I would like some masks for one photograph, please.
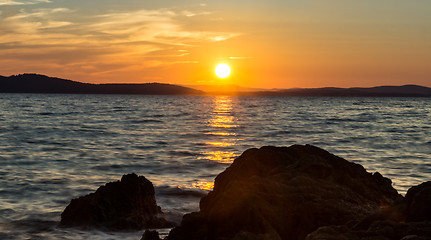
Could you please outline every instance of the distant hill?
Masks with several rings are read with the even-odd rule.
[[[431,88],[415,85],[406,85],[402,86],[382,86],[367,88],[337,88],[333,87],[319,88],[303,88],[287,89],[272,91],[260,91],[247,94],[249,95],[272,96],[325,96],[348,97],[431,97]]]
[[[49,77],[44,75],[34,74],[21,74],[8,77],[0,76],[0,93],[54,93],[77,94],[131,94],[154,95],[234,95],[257,96],[325,96],[348,97],[431,97],[431,88],[415,85],[393,86],[382,86],[367,88],[337,88],[333,87],[319,88],[303,88],[268,90],[246,88],[233,85],[211,86],[197,86],[201,89],[205,89],[206,91],[197,90],[193,88],[169,84],[155,83],[133,84],[95,84],[83,83],[59,78]]]
[[[335,87],[315,88],[303,88],[281,89],[264,89],[243,87],[235,85],[228,84],[224,85],[191,85],[186,87],[202,90],[208,95],[231,95],[254,96],[326,96],[349,97],[431,97],[431,88],[415,85],[393,86],[382,86],[366,88],[361,88],[357,87],[353,88],[339,88]]]
[[[201,91],[176,85],[157,83],[131,84],[95,84],[83,83],[59,78],[55,78],[37,74],[21,74],[8,77],[0,76],[0,92],[7,93],[53,93],[76,94],[131,94],[154,95],[188,95],[205,94]]]

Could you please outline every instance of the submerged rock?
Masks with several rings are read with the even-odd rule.
[[[100,187],[93,193],[72,200],[61,215],[61,226],[68,227],[95,228],[103,228],[111,230],[135,230],[147,228],[161,228],[170,225],[165,219],[160,217],[162,213],[160,207],[156,204],[154,187],[151,182],[144,177],[133,173],[122,176],[121,181],[112,182]]]
[[[295,145],[290,147],[263,147],[259,149],[249,149],[236,159],[230,167],[216,177],[213,191],[201,199],[199,212],[188,214],[184,216],[180,226],[175,228],[169,233],[168,240],[188,240],[269,239],[273,240],[282,239],[304,239],[307,235],[322,226],[352,224],[358,222],[365,217],[379,212],[383,209],[394,205],[395,201],[403,198],[391,185],[391,181],[378,173],[368,173],[361,165],[349,162],[326,151],[310,145]]]

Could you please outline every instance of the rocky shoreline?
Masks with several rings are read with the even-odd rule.
[[[360,165],[346,160],[317,147],[309,145],[295,145],[288,147],[266,147],[249,149],[240,156],[224,171],[216,177],[213,190],[201,199],[199,212],[186,214],[180,224],[171,230],[166,240],[298,240],[336,240],[340,239],[367,240],[418,240],[431,239],[431,182],[424,183],[409,189],[405,197],[399,194],[392,186],[391,180],[378,173],[369,173]],[[143,177],[130,174],[123,176],[121,181],[102,186],[96,192],[72,201],[62,214],[61,226],[67,227],[96,228],[115,230],[146,229],[173,226],[163,216],[160,208],[156,204],[153,184]],[[146,230],[141,240],[159,240],[158,232]]]

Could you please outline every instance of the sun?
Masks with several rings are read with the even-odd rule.
[[[223,64],[218,64],[215,69],[215,74],[220,78],[226,78],[230,75],[231,71],[230,67],[226,64],[222,63]]]

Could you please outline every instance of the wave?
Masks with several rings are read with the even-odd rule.
[[[156,188],[156,195],[161,195],[173,197],[189,197],[200,198],[206,195],[207,191],[195,189],[183,189],[178,187],[164,186],[160,186]]]
[[[161,120],[151,119],[137,119],[135,120],[130,120],[130,122],[135,124],[150,123],[163,123],[165,122]]]

